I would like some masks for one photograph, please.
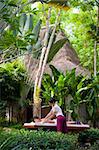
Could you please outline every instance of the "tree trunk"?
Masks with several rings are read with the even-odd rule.
[[[41,74],[43,63],[47,48],[49,33],[49,21],[51,13],[51,8],[49,8],[48,14],[48,18],[46,12],[44,11],[44,12],[46,19],[46,29],[47,29],[44,40],[44,47],[43,47],[40,59],[38,71],[36,77],[34,89],[34,93],[33,98],[34,102],[33,107],[33,116],[39,116],[37,117],[41,118],[41,106],[40,91],[40,86],[39,81]],[[42,8],[44,9],[44,7]]]
[[[97,9],[97,19],[96,32],[96,39],[94,45],[94,76],[96,76],[97,70],[97,38],[98,34],[99,20],[99,6]]]
[[[56,19],[55,26],[53,30],[50,38],[49,43],[48,42],[49,30],[49,21],[51,13],[51,8],[49,8],[48,17],[46,19],[47,21],[46,26],[47,30],[45,36],[45,40],[43,41],[45,41],[43,49],[44,49],[46,50],[42,50],[42,52],[40,60],[39,67],[37,75],[35,82],[34,93],[34,98],[33,96],[34,100],[33,115],[37,116],[41,118],[41,105],[40,92],[41,84],[44,71],[46,65],[49,52],[52,45],[56,29],[56,28],[58,24],[60,13],[59,11],[57,18]],[[48,44],[48,45],[47,47],[47,42]]]

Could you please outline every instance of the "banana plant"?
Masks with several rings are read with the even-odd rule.
[[[20,18],[20,23],[18,37],[19,38],[23,40],[23,42],[27,43],[26,44],[24,48],[31,52],[33,51],[41,48],[41,44],[39,40],[39,34],[42,21],[40,19],[34,27],[33,22],[33,15],[29,14],[27,15],[23,13]]]
[[[62,72],[61,74],[54,66],[50,65],[50,67],[52,71],[52,76],[48,75],[49,74],[44,74],[44,76],[42,82],[42,99],[46,102],[44,103],[48,103],[48,100],[52,97],[54,96],[57,100],[59,104],[62,108],[65,113],[66,111],[66,107],[67,109],[65,98],[68,96],[69,92],[68,88],[69,87],[65,86],[65,77]]]
[[[72,71],[66,71],[65,80],[64,78],[65,82],[65,85],[68,89],[69,93],[72,97],[72,99],[70,101],[70,106],[68,106],[68,110],[69,109],[73,111],[72,113],[72,116],[74,120],[77,119],[78,115],[78,108],[80,99],[77,97],[76,96],[77,86],[79,83],[82,77],[83,76],[77,75],[79,76],[76,76],[75,69],[70,70]]]
[[[1,50],[5,49],[5,50],[2,55],[2,56],[5,62],[6,60],[4,59],[11,59],[18,57],[18,56],[23,54],[27,51],[33,53],[35,54],[33,55],[38,55],[35,52],[36,50],[41,48],[41,44],[39,38],[38,40],[41,23],[41,21],[40,19],[34,27],[33,22],[33,15],[29,14],[28,15],[24,13],[20,16],[19,23],[19,24],[17,28],[13,29],[11,29],[11,28],[6,31],[5,32],[2,38],[1,39],[0,46]]]
[[[46,102],[44,103],[48,103],[48,100],[53,96],[58,100],[59,104],[62,108],[64,112],[67,112],[67,109],[72,110],[72,116],[74,120],[79,119],[79,113],[78,115],[79,105],[82,103],[86,101],[82,99],[81,95],[77,94],[78,89],[80,89],[82,87],[83,83],[86,79],[86,77],[82,77],[82,75],[80,75],[76,76],[75,73],[75,69],[74,69],[71,71],[66,71],[66,75],[63,74],[57,70],[54,66],[50,65],[50,67],[52,71],[52,78],[50,75],[46,74],[44,74],[44,77],[42,81],[42,99]],[[71,95],[72,97],[70,101],[70,103],[66,102],[66,97],[68,97],[68,95]]]
[[[99,104],[99,75],[98,73],[96,77],[93,77],[93,76],[89,79],[87,79],[83,81],[81,86],[77,92],[76,94],[80,96],[82,100],[81,102],[87,103],[86,104],[87,113],[88,115],[87,120],[90,120],[94,128],[95,126],[96,128],[96,122],[99,117],[99,114],[96,112],[98,112]]]
[[[52,71],[52,76],[46,74],[45,73],[42,82],[42,96],[43,102],[48,103],[48,100],[53,96],[57,99],[64,112],[68,109],[72,110],[72,118],[75,120],[80,119],[79,108],[80,105],[84,103],[86,107],[87,115],[87,121],[89,121],[90,120],[94,127],[96,126],[96,122],[99,117],[99,113],[98,115],[99,109],[98,111],[99,105],[99,74],[95,77],[92,76],[91,78],[84,77],[81,75],[75,76],[75,69],[74,69],[70,72],[71,71],[66,71],[66,75],[64,75],[57,70],[54,66],[50,66],[50,67]],[[65,102],[65,97],[66,97],[71,94],[72,98],[68,106]]]

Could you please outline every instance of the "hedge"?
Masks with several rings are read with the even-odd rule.
[[[41,131],[31,131],[23,129],[19,130],[17,129],[5,128],[1,128],[0,131],[0,150],[86,150],[84,149],[91,150],[98,150],[99,148],[99,129],[90,129],[85,131],[78,134],[70,134],[72,133],[67,134],[63,134],[55,132]],[[85,143],[87,142],[88,144]]]
[[[55,150],[64,150],[62,149],[69,150],[74,150],[74,147],[76,147],[77,139],[77,135],[65,134],[66,135],[59,133],[54,132],[34,131],[26,131],[22,129],[23,130],[9,130],[6,132],[5,130],[0,132],[0,150]]]
[[[99,129],[95,128],[97,129],[92,128],[83,132],[79,133],[78,142],[82,144],[89,142],[92,146],[96,141],[99,141]]]

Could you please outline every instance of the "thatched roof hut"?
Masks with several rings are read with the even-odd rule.
[[[56,68],[60,71],[64,73],[65,75],[67,69],[68,70],[73,70],[71,69],[76,68],[76,74],[80,74],[90,76],[90,72],[86,69],[80,65],[80,61],[75,50],[74,50],[69,41],[68,39],[65,45],[64,43],[64,45],[57,53],[54,57],[52,61],[48,64],[46,65],[45,72],[51,74],[51,69],[49,68],[49,64],[53,65]],[[30,53],[25,56],[25,60],[26,68],[28,68],[28,72],[34,82],[36,75],[36,74],[38,67],[39,60],[34,59],[30,59],[31,57]],[[56,41],[65,37],[64,33],[60,31],[61,32],[58,32],[56,37]],[[40,33],[40,38],[43,43],[43,41],[45,33],[45,29],[42,29]]]

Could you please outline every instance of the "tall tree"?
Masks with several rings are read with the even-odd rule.
[[[48,15],[48,17],[45,11],[44,12],[44,13],[46,17],[46,32],[44,40],[44,43],[40,59],[38,71],[36,77],[34,90],[33,101],[34,99],[33,115],[35,115],[39,117],[41,117],[41,106],[40,91],[42,79],[44,72],[45,67],[47,62],[49,52],[53,43],[55,34],[56,28],[59,23],[60,11],[58,13],[56,19],[55,24],[52,31],[50,38],[49,37],[49,31],[50,27],[49,26],[50,24],[49,19],[50,21],[51,12],[51,8],[49,8]],[[61,1],[51,1],[51,4],[55,4],[56,6],[60,5],[64,7],[68,8],[67,5],[63,6],[64,2],[61,5]],[[67,1],[66,2],[67,4]],[[43,7],[44,9],[44,6]]]
[[[59,22],[58,21],[60,14],[60,12],[58,15],[56,19],[55,25],[53,29],[52,34],[51,34],[49,42],[48,43],[49,31],[49,21],[51,13],[50,9],[52,8],[49,8],[49,10],[47,22],[46,24],[47,26],[46,25],[47,31],[45,37],[45,39],[48,39],[43,41],[45,41],[44,43],[44,47],[43,47],[40,60],[39,67],[36,78],[35,82],[34,93],[34,98],[33,96],[34,100],[34,112],[33,114],[38,116],[41,117],[41,111],[40,108],[41,110],[40,102],[41,104],[40,97],[40,93],[41,83],[45,67],[45,66],[47,62],[48,55],[52,44],[53,42],[54,37],[56,29],[57,26]]]
[[[94,72],[94,66],[93,62],[94,58],[93,52],[94,54],[94,44],[96,39],[98,43],[98,33],[96,38],[96,24],[97,18],[96,20],[97,3],[96,4],[95,0],[91,0],[81,1],[77,2],[77,0],[73,1],[71,0],[68,2],[72,2],[71,5],[72,5],[72,9],[66,13],[62,12],[61,23],[61,27],[66,33],[70,41],[77,52],[81,62],[81,66],[82,65],[87,68],[92,72]],[[97,48],[98,49],[98,46],[97,44]],[[98,65],[99,64],[95,65],[98,66]],[[97,52],[99,51],[97,50]]]
[[[97,3],[97,19],[96,32],[96,36],[94,46],[94,76],[96,76],[97,72],[97,48],[98,40],[99,34],[98,36],[99,32],[99,3]]]

